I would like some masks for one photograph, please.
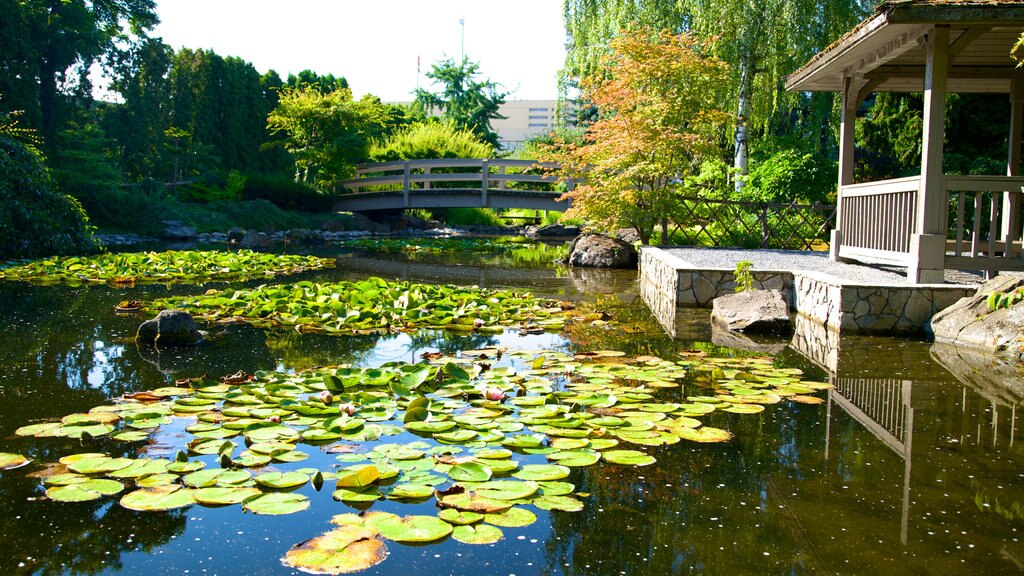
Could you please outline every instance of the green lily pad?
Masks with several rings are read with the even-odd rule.
[[[341,574],[362,571],[383,562],[387,556],[386,544],[377,538],[376,533],[364,527],[353,525],[345,525],[324,534],[294,545],[281,560],[284,565],[310,574]]]
[[[46,490],[46,496],[52,500],[62,502],[82,502],[96,500],[104,496],[99,492],[87,489],[78,484],[73,485],[55,486],[51,487]]]
[[[466,544],[490,544],[498,541],[502,539],[503,535],[502,531],[497,527],[485,524],[478,525],[459,525],[454,527],[452,534],[453,539]]]
[[[547,482],[539,482],[540,493],[545,496],[552,496],[569,495],[575,490],[576,486],[570,482],[551,481]]]
[[[254,479],[256,483],[263,487],[273,489],[287,489],[294,488],[305,485],[310,479],[308,475],[297,472],[269,472],[255,476]]]
[[[334,491],[332,495],[335,500],[346,502],[372,502],[377,500],[382,496],[376,486],[368,486],[360,488],[339,488]]]
[[[374,465],[362,466],[355,470],[349,470],[338,472],[337,485],[338,488],[361,488],[369,485],[377,481],[382,477],[380,469]]]
[[[524,466],[518,471],[513,474],[514,477],[524,480],[544,481],[559,480],[567,477],[570,473],[570,469],[564,466],[548,464],[532,464]]]
[[[475,462],[466,462],[453,467],[448,473],[451,478],[456,481],[479,482],[485,482],[491,478],[492,472],[490,468],[482,464]]]
[[[82,474],[99,474],[113,472],[130,466],[134,461],[126,458],[112,458],[105,456],[99,457],[89,457],[75,460],[67,464],[69,470]]]
[[[452,525],[436,517],[430,516],[407,516],[403,518],[395,517],[385,517],[377,522],[368,521],[371,527],[377,530],[382,537],[391,540],[406,543],[420,543],[433,542],[444,538],[452,533]]]
[[[266,515],[282,515],[296,513],[309,508],[310,504],[309,499],[305,496],[300,494],[275,492],[251,496],[242,501],[243,510],[257,514]]]
[[[600,453],[592,450],[583,450],[565,450],[551,453],[546,456],[548,460],[555,461],[563,466],[572,467],[583,467],[590,466],[597,463],[600,459]]]
[[[631,466],[647,466],[655,463],[656,459],[646,453],[634,450],[608,450],[601,452],[602,459],[612,464]]]
[[[388,496],[391,499],[423,499],[428,498],[434,494],[434,486],[417,484],[399,484],[394,486]]]
[[[51,486],[63,486],[83,483],[89,480],[88,476],[81,475],[73,473],[61,473],[43,479],[44,484]]]
[[[410,431],[427,434],[447,433],[457,427],[456,423],[449,421],[412,421],[405,423],[405,427]]]
[[[484,522],[497,526],[513,528],[524,527],[532,524],[537,520],[537,516],[531,511],[517,507],[513,507],[503,512],[486,514],[483,519]]]
[[[465,493],[444,495],[438,497],[438,504],[443,508],[453,508],[462,511],[486,514],[503,511],[511,508],[512,504],[504,501],[486,497],[470,492]]]
[[[193,496],[196,501],[201,504],[211,506],[240,504],[246,499],[260,494],[260,490],[256,488],[239,486],[229,487],[214,486],[212,487],[201,488],[193,491]]]
[[[438,514],[439,518],[455,526],[460,526],[474,524],[483,520],[485,515],[479,513],[468,511],[463,511],[452,508],[447,508],[441,510]]]
[[[192,490],[182,488],[178,486],[169,485],[140,489],[127,494],[120,499],[120,505],[131,510],[144,511],[163,511],[190,506],[195,503]]]
[[[173,484],[178,481],[179,476],[169,473],[160,473],[156,474],[153,474],[137,479],[136,484],[141,488],[151,488],[161,486],[167,486]]]
[[[528,498],[537,493],[539,486],[536,482],[507,480],[497,480],[474,485],[472,488],[476,494],[484,497],[507,501],[513,501]]]
[[[727,430],[705,426],[697,429],[677,429],[676,432],[682,439],[703,443],[727,442],[732,436]]]
[[[30,461],[29,459],[19,454],[8,453],[0,452],[0,470],[9,470],[21,467],[27,465]]]
[[[759,404],[753,404],[742,403],[738,404],[733,404],[721,409],[722,411],[740,414],[755,414],[764,411],[764,406]]]
[[[584,506],[582,502],[570,496],[542,496],[532,500],[532,504],[537,507],[544,510],[556,510],[568,512],[574,512],[582,510]]]

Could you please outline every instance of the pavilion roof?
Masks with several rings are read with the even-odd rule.
[[[950,92],[1008,93],[1011,78],[1021,73],[1010,52],[1024,31],[1024,0],[891,0],[879,4],[874,14],[856,26],[788,77],[786,85],[789,90],[812,91],[841,91],[844,76],[862,75],[875,91],[914,92],[923,90],[925,60],[924,37],[934,24],[950,27],[950,68],[948,86]]]

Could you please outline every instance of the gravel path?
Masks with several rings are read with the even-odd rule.
[[[664,247],[664,251],[700,269],[718,269],[733,270],[737,262],[748,260],[752,263],[752,269],[756,271],[799,271],[824,273],[839,279],[859,283],[897,285],[908,284],[904,268],[843,263],[830,260],[827,252],[792,251],[787,250],[720,248]],[[946,270],[946,284],[979,284],[985,281],[983,276],[976,273]]]

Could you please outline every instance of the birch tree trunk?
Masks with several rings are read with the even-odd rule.
[[[749,170],[749,152],[748,148],[749,124],[751,89],[753,70],[753,63],[748,50],[744,50],[739,63],[740,67],[740,78],[737,111],[737,121],[734,139],[735,152],[734,165],[736,176],[734,183],[736,194],[741,193],[745,182],[742,177],[747,175]]]

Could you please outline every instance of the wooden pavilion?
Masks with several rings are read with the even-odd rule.
[[[1024,269],[1021,211],[1024,181],[1021,175],[1021,149],[1024,120],[1024,72],[1010,54],[1024,30],[1024,0],[894,0],[881,3],[872,15],[791,75],[786,82],[789,90],[841,92],[842,99],[837,220],[831,243],[831,258],[905,266],[912,283],[942,283],[945,269],[998,271]],[[871,92],[924,92],[924,109],[921,168],[919,176],[863,183],[853,182],[854,134],[857,108]],[[946,94],[951,93],[1008,93],[1011,112],[1008,133],[1009,149],[1006,176],[946,176],[942,167]]]

